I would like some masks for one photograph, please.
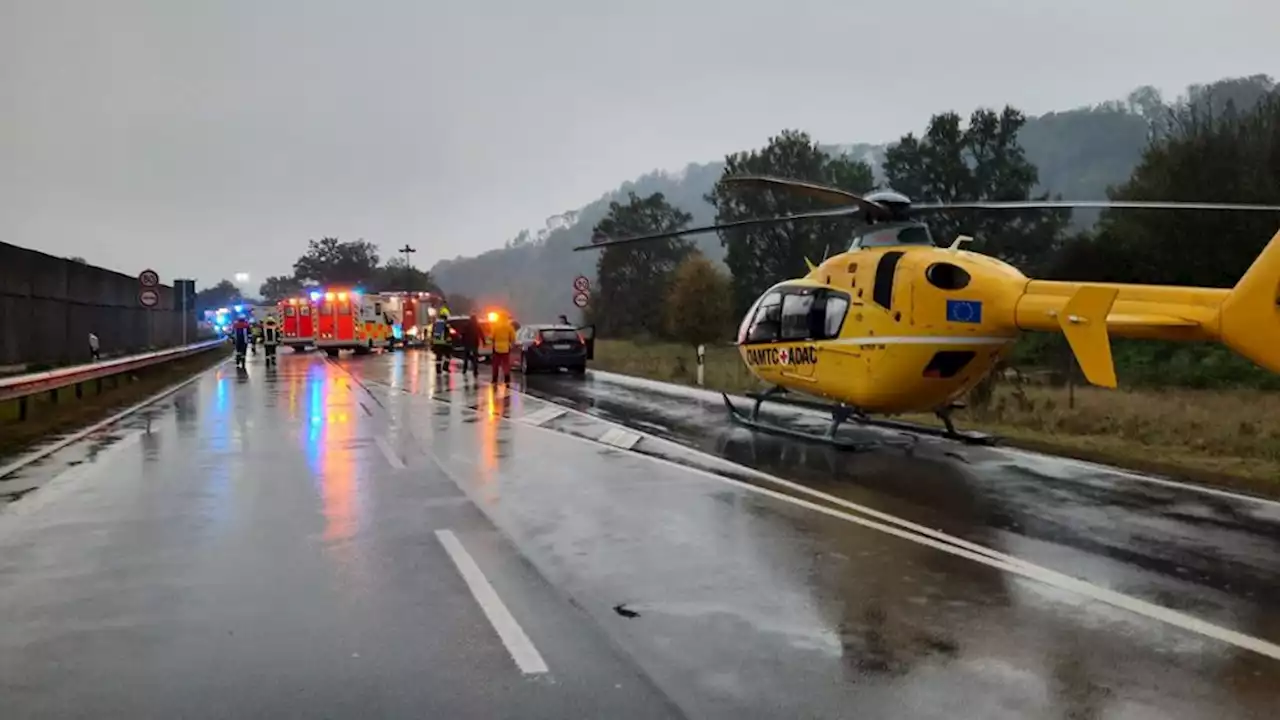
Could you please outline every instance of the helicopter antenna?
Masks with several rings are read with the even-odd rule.
[[[973,242],[974,240],[973,236],[963,235],[958,235],[951,245],[947,249],[954,253],[961,249],[961,244],[968,242]]]

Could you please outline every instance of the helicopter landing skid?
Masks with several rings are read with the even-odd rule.
[[[750,427],[808,439],[840,443],[833,435],[844,421],[851,420],[859,425],[899,431],[912,436],[937,437],[973,445],[994,445],[999,441],[998,437],[983,433],[957,430],[947,411],[937,414],[945,424],[945,428],[904,421],[873,418],[850,407],[822,401],[784,396],[787,390],[776,387],[768,391],[748,393],[747,397],[756,401],[749,417],[733,406],[725,394],[724,400],[734,419]],[[759,420],[760,408],[765,401],[787,406],[802,408],[830,414],[832,418],[832,424],[825,435],[803,432]],[[858,444],[865,447],[899,443],[874,442],[870,441]]]
[[[807,404],[804,406],[827,411],[831,414],[830,424],[826,433],[822,434],[800,430],[775,423],[761,421],[759,417],[760,406],[768,399],[781,404],[794,405],[803,402],[791,399],[780,399],[776,397],[777,393],[761,393],[748,396],[757,401],[749,414],[742,411],[735,406],[726,394],[722,393],[722,397],[731,420],[736,423],[752,429],[802,440],[819,442],[830,445],[839,449],[857,452],[892,446],[911,447],[915,446],[915,440],[909,436],[903,441],[876,440],[858,441],[840,437],[836,434],[841,425],[855,415],[854,409],[843,406],[830,405],[818,408],[819,403]],[[860,417],[856,422],[863,422]]]

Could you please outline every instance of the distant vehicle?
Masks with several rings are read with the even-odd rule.
[[[311,300],[306,295],[282,300],[278,303],[277,312],[280,317],[281,341],[286,347],[290,347],[296,352],[300,352],[306,349],[315,342],[315,326],[313,320]]]
[[[392,338],[392,325],[383,311],[383,299],[375,295],[367,295],[353,289],[333,288],[312,293],[312,315],[316,320],[315,345],[332,357],[337,357],[340,350],[349,349],[358,354],[366,354],[377,348],[387,348]]]
[[[583,374],[592,355],[592,344],[583,331],[588,329],[562,324],[531,324],[521,327],[516,334],[516,346],[513,351],[519,356],[512,358],[513,363],[525,374],[546,370],[566,369],[575,374]]]

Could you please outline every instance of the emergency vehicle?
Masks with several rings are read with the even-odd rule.
[[[312,294],[311,311],[315,321],[315,345],[334,358],[342,349],[349,349],[359,354],[367,353],[376,348],[389,347],[392,336],[392,324],[384,311],[383,299],[377,295],[367,295],[356,290],[344,289],[328,289]]]
[[[301,296],[281,300],[277,305],[280,327],[281,344],[290,347],[299,353],[315,343],[316,328],[311,297]],[[318,297],[321,293],[312,293],[312,295]]]
[[[433,317],[431,310],[432,294],[427,292],[407,291],[391,291],[378,294],[383,301],[383,311],[391,319],[393,338],[392,344],[406,347],[424,345],[430,333],[430,327]]]

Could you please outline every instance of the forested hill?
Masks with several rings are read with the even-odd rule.
[[[611,201],[625,201],[630,191],[642,198],[660,191],[670,204],[692,215],[691,225],[712,223],[716,212],[704,198],[722,174],[724,162],[691,164],[678,173],[654,172],[627,183],[578,210],[565,213],[551,226],[534,234],[525,230],[501,248],[468,258],[439,261],[429,272],[447,294],[461,294],[483,303],[498,303],[515,309],[524,318],[552,318],[562,313],[574,315],[571,302],[573,277],[580,274],[595,278],[597,253],[573,253],[569,248],[589,242],[594,226],[606,216]],[[1104,199],[1108,187],[1126,181],[1167,109],[1158,92],[1146,86],[1132,92],[1127,99],[1029,118],[1017,135],[1028,159],[1038,168],[1039,190],[1070,199]],[[1271,79],[1259,76],[1221,81],[1208,86],[1191,86],[1187,95],[1194,96],[1212,87],[1215,100],[1221,97],[1249,104]],[[880,167],[887,145],[822,145],[831,154],[844,154],[872,165],[878,183],[882,178]],[[709,257],[718,260],[725,256],[718,237],[704,235],[697,244]],[[1097,214],[1075,213],[1075,224],[1092,224]]]

